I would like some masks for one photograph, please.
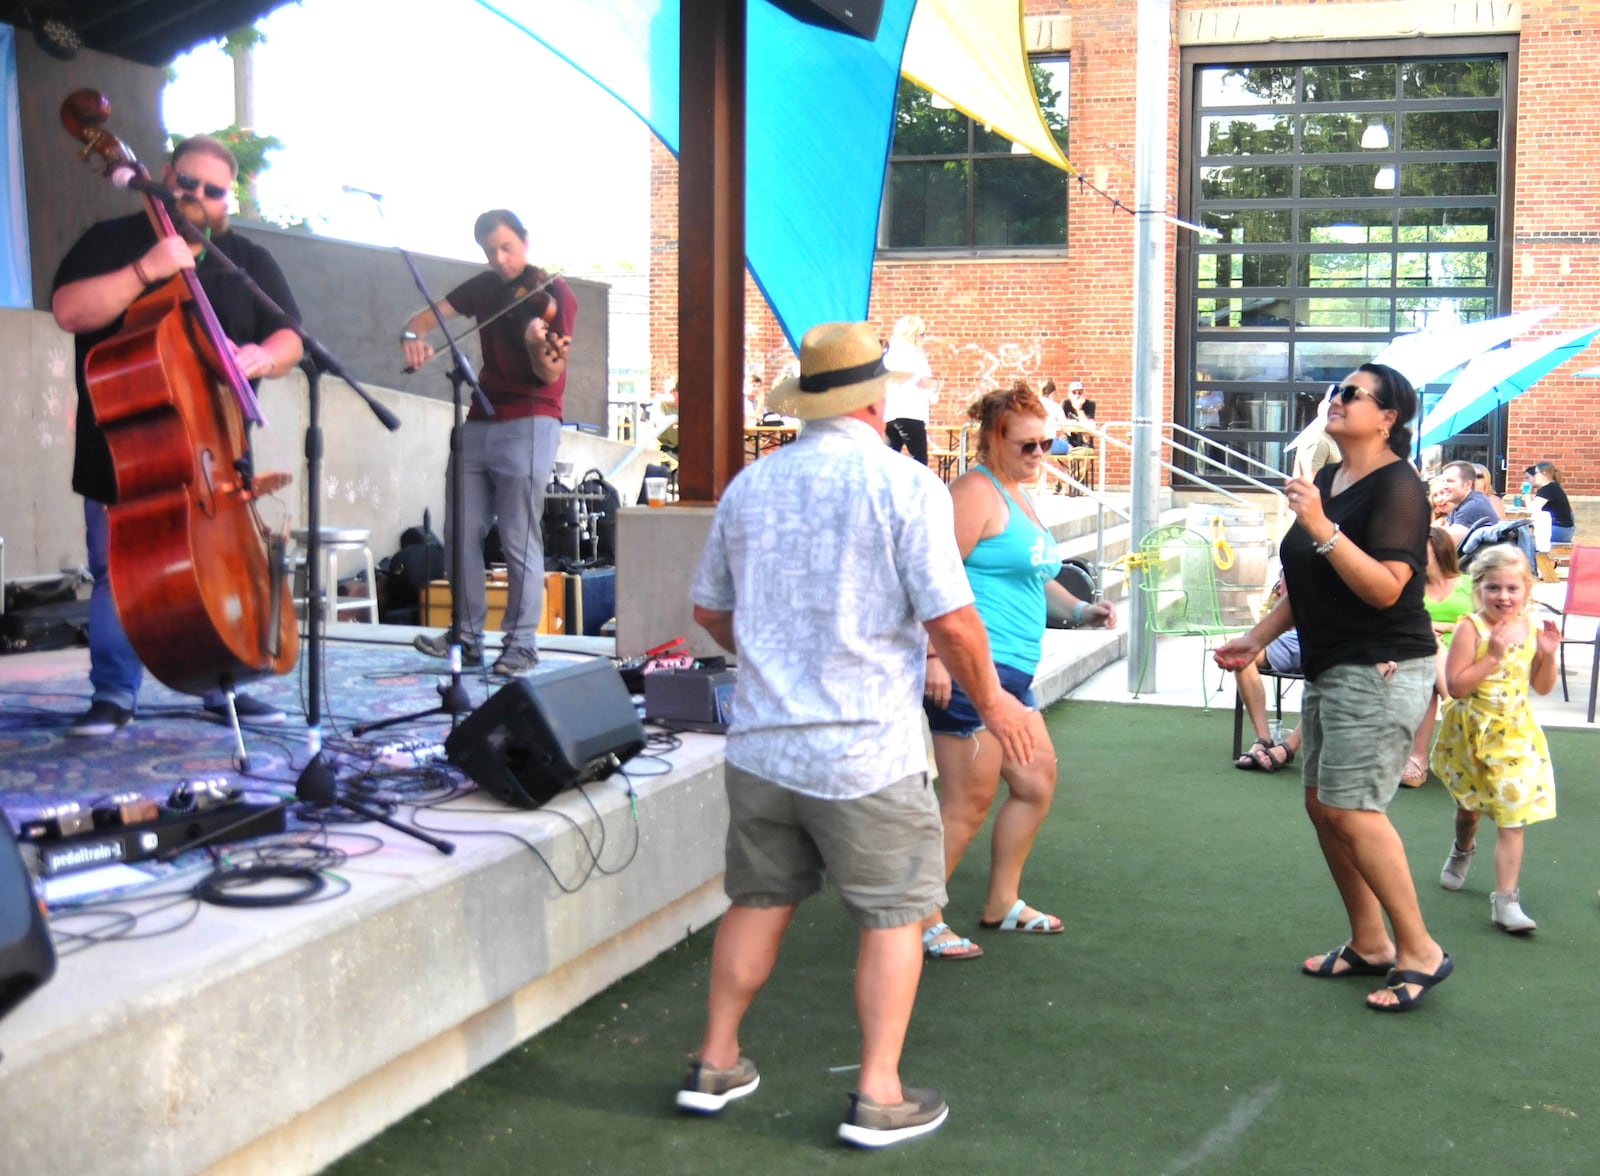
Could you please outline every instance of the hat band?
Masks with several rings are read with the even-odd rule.
[[[861,383],[887,373],[881,356],[875,361],[849,368],[801,376],[799,383],[799,390],[810,393],[825,392],[839,387]]]

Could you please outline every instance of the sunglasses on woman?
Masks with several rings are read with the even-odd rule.
[[[1379,404],[1377,395],[1357,385],[1348,384],[1341,386],[1335,385],[1330,387],[1327,393],[1327,398],[1331,400],[1336,399],[1343,405],[1349,405],[1353,399],[1361,398],[1370,400],[1375,404]]]
[[[1008,438],[1012,444],[1017,445],[1023,455],[1030,455],[1046,451],[1051,443],[1047,440],[1036,440],[1018,441]]]
[[[228,188],[207,182],[203,184],[198,178],[185,173],[176,173],[175,180],[176,186],[184,192],[193,192],[202,186],[205,197],[212,200],[222,200],[228,193]]]

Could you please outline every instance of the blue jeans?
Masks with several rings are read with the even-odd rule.
[[[128,711],[134,711],[145,667],[128,641],[113,601],[108,575],[109,524],[105,505],[85,498],[84,509],[89,568],[93,578],[89,615],[90,680],[93,701],[112,703]]]
[[[1556,543],[1569,543],[1573,542],[1575,528],[1552,524],[1551,533],[1551,542]]]

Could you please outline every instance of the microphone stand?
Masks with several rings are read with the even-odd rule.
[[[463,385],[471,385],[477,404],[486,415],[494,416],[493,410],[456,338],[452,337],[442,314],[410,252],[397,248],[445,339],[455,365],[447,374],[452,386],[453,424],[450,437],[450,474],[451,506],[449,518],[451,587],[450,680],[437,686],[441,701],[437,707],[354,726],[351,733],[360,735],[386,727],[437,715],[448,715],[454,728],[456,718],[474,709],[462,678],[462,647],[464,596],[460,586],[465,540],[463,513],[465,487]],[[480,633],[480,655],[487,651]]]

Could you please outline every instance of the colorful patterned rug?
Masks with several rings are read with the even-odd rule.
[[[136,719],[116,734],[101,738],[69,738],[67,728],[88,707],[87,650],[66,654],[27,654],[0,658],[0,805],[14,826],[44,807],[74,801],[86,807],[114,793],[135,792],[163,801],[181,781],[224,777],[246,789],[289,794],[308,757],[305,656],[292,674],[250,683],[245,692],[283,708],[289,720],[277,726],[244,728],[248,772],[241,771],[230,729],[201,709],[199,698],[175,692],[148,678],[141,692]],[[450,730],[449,716],[433,715],[354,738],[353,726],[425,711],[439,705],[438,683],[449,682],[444,663],[405,646],[334,641],[325,645],[321,716],[322,741],[331,753],[371,761],[384,744],[413,738],[441,743]],[[464,676],[464,683],[474,708],[507,683],[481,669]],[[582,656],[545,652],[541,669],[583,660]]]

